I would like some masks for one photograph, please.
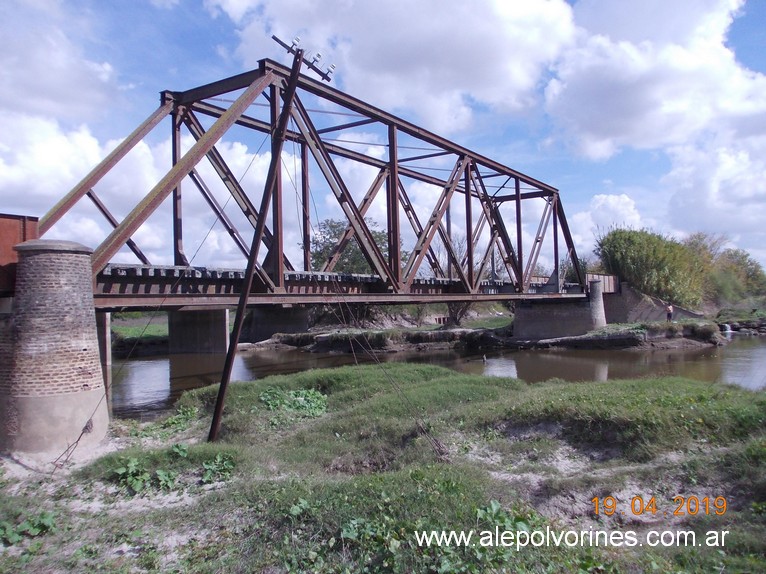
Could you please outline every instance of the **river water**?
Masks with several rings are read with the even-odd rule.
[[[575,350],[555,351],[509,350],[488,352],[486,356],[456,351],[401,352],[378,355],[380,361],[403,361],[437,364],[460,372],[491,376],[517,377],[531,383],[557,378],[569,381],[603,380],[667,375],[680,376],[703,381],[728,383],[754,390],[766,389],[766,337],[735,337],[729,345],[690,350],[656,351]],[[117,417],[151,419],[171,408],[181,393],[187,390],[219,382],[225,355],[174,355],[114,361],[112,372],[112,412]],[[237,354],[231,380],[252,380],[271,375],[352,364],[357,359],[361,362],[370,362],[372,358],[361,355],[311,353],[298,350],[280,351],[269,350]]]

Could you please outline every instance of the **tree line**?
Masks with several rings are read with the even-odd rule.
[[[766,275],[761,265],[746,250],[724,246],[729,242],[725,236],[701,232],[697,232],[682,240],[674,239],[647,229],[614,228],[597,237],[597,244],[594,252],[598,260],[592,270],[616,275],[640,291],[683,306],[698,308],[707,305],[719,307],[734,305],[758,297],[766,296]]]

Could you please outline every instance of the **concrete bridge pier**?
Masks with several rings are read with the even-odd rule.
[[[15,286],[15,295],[10,316],[4,318],[0,344],[0,451],[47,456],[61,454],[76,445],[81,451],[96,445],[106,436],[109,420],[104,380],[99,353],[92,288],[91,249],[74,242],[49,240],[31,240],[14,246],[19,258]]]
[[[606,325],[606,320],[603,299],[603,288],[600,280],[590,281],[589,300],[548,299],[550,300],[521,301],[516,308],[513,325],[513,338],[529,340],[535,340],[582,335],[592,330]]]
[[[591,330],[606,326],[607,322],[603,297],[603,283],[599,280],[593,280],[589,282],[589,301],[588,301],[591,313],[591,317],[592,327],[588,330]]]
[[[173,311],[168,312],[169,354],[226,354],[229,343],[229,309],[217,309],[215,310]]]
[[[255,342],[267,340],[277,333],[297,333],[309,331],[309,311],[308,307],[290,306],[266,306],[253,308],[246,323],[247,331],[243,336],[248,342]]]
[[[112,357],[111,316],[111,312],[96,311],[96,327],[99,350],[100,359],[104,383],[106,391],[108,410],[111,418],[112,410]]]

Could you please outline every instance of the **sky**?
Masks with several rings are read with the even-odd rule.
[[[696,231],[725,236],[728,247],[743,248],[766,267],[766,233],[763,222],[766,192],[766,0],[478,0],[471,2],[442,0],[2,0],[0,8],[0,212],[41,217],[158,106],[160,90],[183,90],[253,69],[263,57],[289,64],[291,57],[271,39],[272,33],[288,41],[299,35],[302,48],[336,65],[332,86],[559,189],[580,257],[590,257],[597,237],[615,226],[648,229],[680,240]],[[116,215],[123,218],[169,167],[169,129],[160,129],[134,150],[120,167],[95,189]],[[186,203],[187,256],[194,252],[196,263],[233,262],[237,250],[198,197]],[[221,144],[234,171],[254,186],[263,179],[270,157],[256,141],[227,136]],[[111,229],[90,205],[80,205],[47,234],[96,246]],[[171,262],[170,226],[166,206],[133,236],[155,264]],[[337,217],[340,213],[328,198],[317,199],[317,217]],[[288,225],[287,250],[298,251],[297,225]]]

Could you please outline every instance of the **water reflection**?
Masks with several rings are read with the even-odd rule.
[[[584,381],[657,376],[681,376],[698,380],[734,384],[755,390],[766,387],[766,340],[762,338],[744,338],[735,340],[726,347],[696,349],[681,351],[602,351],[598,350],[556,351],[501,351],[483,354],[468,354],[456,351],[402,352],[378,355],[380,361],[403,361],[435,364],[466,373],[491,376],[520,378],[531,383],[557,378],[569,381]],[[113,367],[113,413],[119,417],[150,418],[170,407],[183,391],[219,382],[225,356],[221,355],[180,355],[115,361]],[[233,366],[232,381],[257,379],[273,374],[297,372],[315,368],[325,368],[370,361],[374,358],[362,355],[309,353],[297,350],[283,351],[268,350],[238,355]]]

